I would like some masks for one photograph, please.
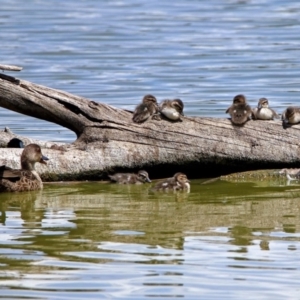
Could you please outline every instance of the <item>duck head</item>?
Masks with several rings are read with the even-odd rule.
[[[148,105],[155,105],[153,106],[158,107],[157,100],[153,95],[149,94],[147,96],[146,94],[143,98],[142,103]]]
[[[258,108],[268,108],[269,102],[268,104],[268,99],[266,98],[260,98],[258,104]]]
[[[176,111],[182,115],[183,115],[184,104],[183,103],[181,99],[174,99],[171,103],[172,107],[175,108]]]
[[[246,104],[246,97],[244,95],[240,94],[238,95],[236,95],[233,99],[233,104]]]
[[[148,182],[150,183],[151,181],[147,172],[143,170],[140,170],[138,173],[138,179],[142,182]]]
[[[43,155],[41,149],[39,145],[35,144],[28,144],[24,149],[21,156],[21,165],[22,169],[27,170],[35,170],[35,163],[39,162],[39,163],[43,164],[47,164],[47,162],[45,161],[50,160],[45,156]]]

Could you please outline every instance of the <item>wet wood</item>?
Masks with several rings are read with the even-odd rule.
[[[97,179],[106,178],[107,173],[122,170],[130,170],[145,169],[150,173],[150,177],[167,177],[179,171],[187,173],[189,177],[207,177],[254,169],[293,167],[299,166],[300,160],[300,125],[284,128],[281,121],[250,121],[241,127],[232,125],[231,121],[226,118],[216,118],[184,116],[181,122],[172,122],[164,119],[160,121],[150,120],[142,124],[136,124],[132,122],[132,112],[57,90],[5,75],[0,73],[0,106],[10,110],[58,124],[71,130],[76,133],[77,139],[71,144],[56,144],[49,142],[35,141],[45,148],[45,155],[52,159],[48,167],[41,170],[43,177],[49,180],[93,178]],[[0,164],[7,162],[17,164],[21,149],[0,149]],[[0,140],[2,144],[15,135],[2,131],[0,135]],[[139,103],[143,95],[137,95],[136,103]],[[31,139],[26,138],[25,145]]]

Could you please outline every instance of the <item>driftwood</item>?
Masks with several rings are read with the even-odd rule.
[[[0,69],[2,70],[13,71],[20,71],[24,68],[21,67],[9,65],[0,65]]]
[[[42,146],[43,152],[52,160],[47,167],[42,167],[38,169],[44,180],[96,179],[107,178],[107,174],[116,171],[146,169],[152,178],[169,176],[178,171],[185,172],[191,177],[207,177],[254,169],[293,167],[299,166],[300,160],[300,125],[284,128],[281,121],[249,121],[243,127],[233,126],[230,120],[226,118],[195,117],[187,116],[183,117],[181,122],[149,120],[142,124],[136,124],[132,122],[132,112],[73,95],[63,91],[53,89],[9,76],[0,73],[0,106],[10,110],[58,124],[71,130],[76,133],[77,139],[71,144],[55,144],[50,142],[36,141],[20,136],[24,143],[36,142]],[[0,165],[4,163],[12,167],[18,167],[21,149],[12,149],[0,148]],[[10,132],[1,131],[0,136],[0,144],[5,145],[11,137],[16,137]]]

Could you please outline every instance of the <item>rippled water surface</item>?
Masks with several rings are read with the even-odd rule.
[[[0,222],[0,298],[9,299],[141,299],[145,298],[226,299],[299,299],[300,199],[299,182],[287,186],[284,180],[273,183],[239,183],[213,182],[203,186],[200,181],[192,181],[191,194],[151,194],[146,186],[121,186],[102,183],[88,183],[61,185],[47,184],[42,193],[0,194],[1,217]],[[19,65],[25,68],[19,73],[5,73],[39,84],[67,91],[90,99],[126,109],[133,109],[146,93],[153,93],[159,100],[178,97],[184,101],[186,115],[226,117],[224,112],[236,94],[244,93],[253,107],[260,97],[267,97],[273,108],[280,112],[288,105],[299,103],[300,2],[261,0],[254,1],[214,0],[168,1],[98,1],[94,0],[78,1],[1,0],[0,18],[1,64]],[[1,129],[7,125],[16,133],[38,139],[71,142],[76,136],[68,130],[52,124],[0,108]]]
[[[300,291],[299,284],[300,266],[299,259],[300,237],[299,229],[300,197],[299,184],[287,186],[284,180],[272,186],[268,183],[244,183],[216,182],[204,185],[194,179],[191,193],[163,194],[154,194],[149,191],[149,185],[137,186],[124,186],[102,183],[95,183],[60,185],[47,184],[43,192],[1,195],[0,256],[1,298],[60,299],[117,298],[126,299],[163,298],[216,299],[297,299]]]
[[[153,93],[159,100],[178,97],[184,100],[186,115],[226,117],[224,112],[236,94],[243,93],[247,96],[250,104],[254,106],[260,97],[268,97],[272,107],[281,112],[289,104],[297,104],[299,100],[299,57],[300,3],[296,1],[276,1],[267,0],[247,1],[221,0],[203,1],[199,0],[166,2],[160,1],[98,1],[94,0],[80,1],[39,1],[30,0],[25,3],[14,0],[2,0],[0,14],[1,63],[19,65],[25,68],[19,74],[11,74],[32,82],[67,91],[97,101],[132,110],[145,94]],[[72,141],[76,137],[73,133],[63,128],[1,109],[0,114],[2,126],[9,126],[14,132],[48,140]]]

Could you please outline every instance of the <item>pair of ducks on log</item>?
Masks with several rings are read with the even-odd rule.
[[[181,116],[184,116],[183,112],[184,106],[183,102],[179,99],[169,100],[164,100],[158,105],[157,100],[153,95],[144,95],[142,102],[135,108],[132,119],[136,123],[142,123],[151,117],[152,119],[160,121],[162,116],[163,116],[170,120],[175,121],[181,121]]]
[[[35,169],[35,163],[47,164],[48,158],[42,154],[40,146],[36,144],[29,144],[24,149],[21,155],[21,169],[13,169],[4,165],[0,167],[0,192],[18,192],[40,190],[43,188],[43,183],[39,175]],[[153,191],[174,191],[183,190],[190,191],[190,185],[186,175],[182,173],[177,173],[172,177],[159,182],[153,187]],[[151,181],[147,172],[142,170],[136,174],[124,173],[119,173],[109,176],[111,181],[123,184],[142,184]],[[23,143],[19,143],[16,138],[11,144],[19,148],[23,148]],[[11,147],[10,143],[8,146]]]
[[[262,120],[272,120],[275,118],[279,118],[279,116],[273,109],[269,107],[269,103],[267,98],[261,98],[259,99],[257,107],[252,109],[247,103],[245,95],[239,94],[233,98],[233,102],[231,106],[225,112],[230,114],[232,123],[236,125],[244,125],[247,121],[251,119]],[[289,106],[283,113],[281,117],[284,125],[291,125],[296,124],[300,122],[300,107]]]

